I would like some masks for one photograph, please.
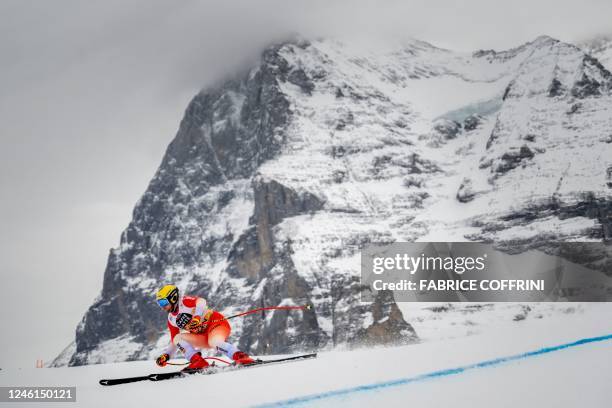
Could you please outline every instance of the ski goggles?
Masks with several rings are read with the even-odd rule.
[[[169,300],[166,298],[162,299],[157,300],[157,302],[160,307],[164,307],[170,304]]]
[[[170,304],[175,304],[178,300],[178,291],[179,290],[175,289],[166,297],[161,299],[157,299],[157,302],[160,307],[164,307]]]

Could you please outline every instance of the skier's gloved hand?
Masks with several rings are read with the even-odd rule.
[[[161,354],[156,360],[156,364],[161,367],[162,367],[166,366],[168,361],[170,358],[169,354]]]
[[[185,327],[188,331],[197,333],[203,331],[205,325],[206,324],[202,322],[202,317],[197,315],[192,317],[192,318]]]

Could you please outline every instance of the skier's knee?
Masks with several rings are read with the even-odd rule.
[[[211,347],[215,347],[222,343],[226,341],[229,335],[229,331],[226,327],[222,326],[218,326],[211,331],[208,336],[208,342]]]
[[[209,345],[213,348],[217,347],[219,345],[224,342],[225,339],[221,336],[212,336],[210,337],[209,338]]]

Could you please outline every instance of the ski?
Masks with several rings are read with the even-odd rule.
[[[149,375],[145,375],[147,376],[128,377],[124,378],[110,379],[102,379],[98,382],[102,385],[112,385],[125,384],[134,382],[143,381],[149,380]]]
[[[313,353],[309,354],[306,354],[270,360],[255,360],[255,362],[247,365],[232,365],[224,367],[212,366],[203,369],[189,370],[185,370],[173,372],[161,373],[156,373],[143,376],[130,377],[110,379],[101,379],[99,382],[100,385],[108,386],[115,385],[124,384],[142,381],[158,381],[183,377],[195,374],[209,375],[218,373],[244,369],[263,365],[301,360],[315,358],[317,357],[317,353]]]

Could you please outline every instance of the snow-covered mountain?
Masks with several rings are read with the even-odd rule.
[[[585,41],[579,44],[585,51],[587,53],[598,59],[608,70],[612,70],[612,35],[605,35],[603,36],[599,36],[589,41]]]
[[[478,240],[527,249],[552,241],[611,240],[612,234],[612,74],[594,57],[575,46],[545,36],[511,50],[460,53],[438,48],[421,41],[383,45],[365,45],[335,40],[291,41],[266,48],[259,64],[232,79],[197,94],[189,105],[177,133],[116,247],[110,253],[102,291],[77,328],[75,353],[61,361],[74,365],[148,358],[166,341],[164,317],[152,297],[159,286],[172,281],[188,293],[205,296],[214,307],[228,314],[263,305],[314,304],[314,310],[273,313],[234,320],[233,335],[245,351],[263,354],[341,346],[411,343],[418,337],[389,292],[381,292],[372,304],[360,303],[360,248],[368,242]]]

